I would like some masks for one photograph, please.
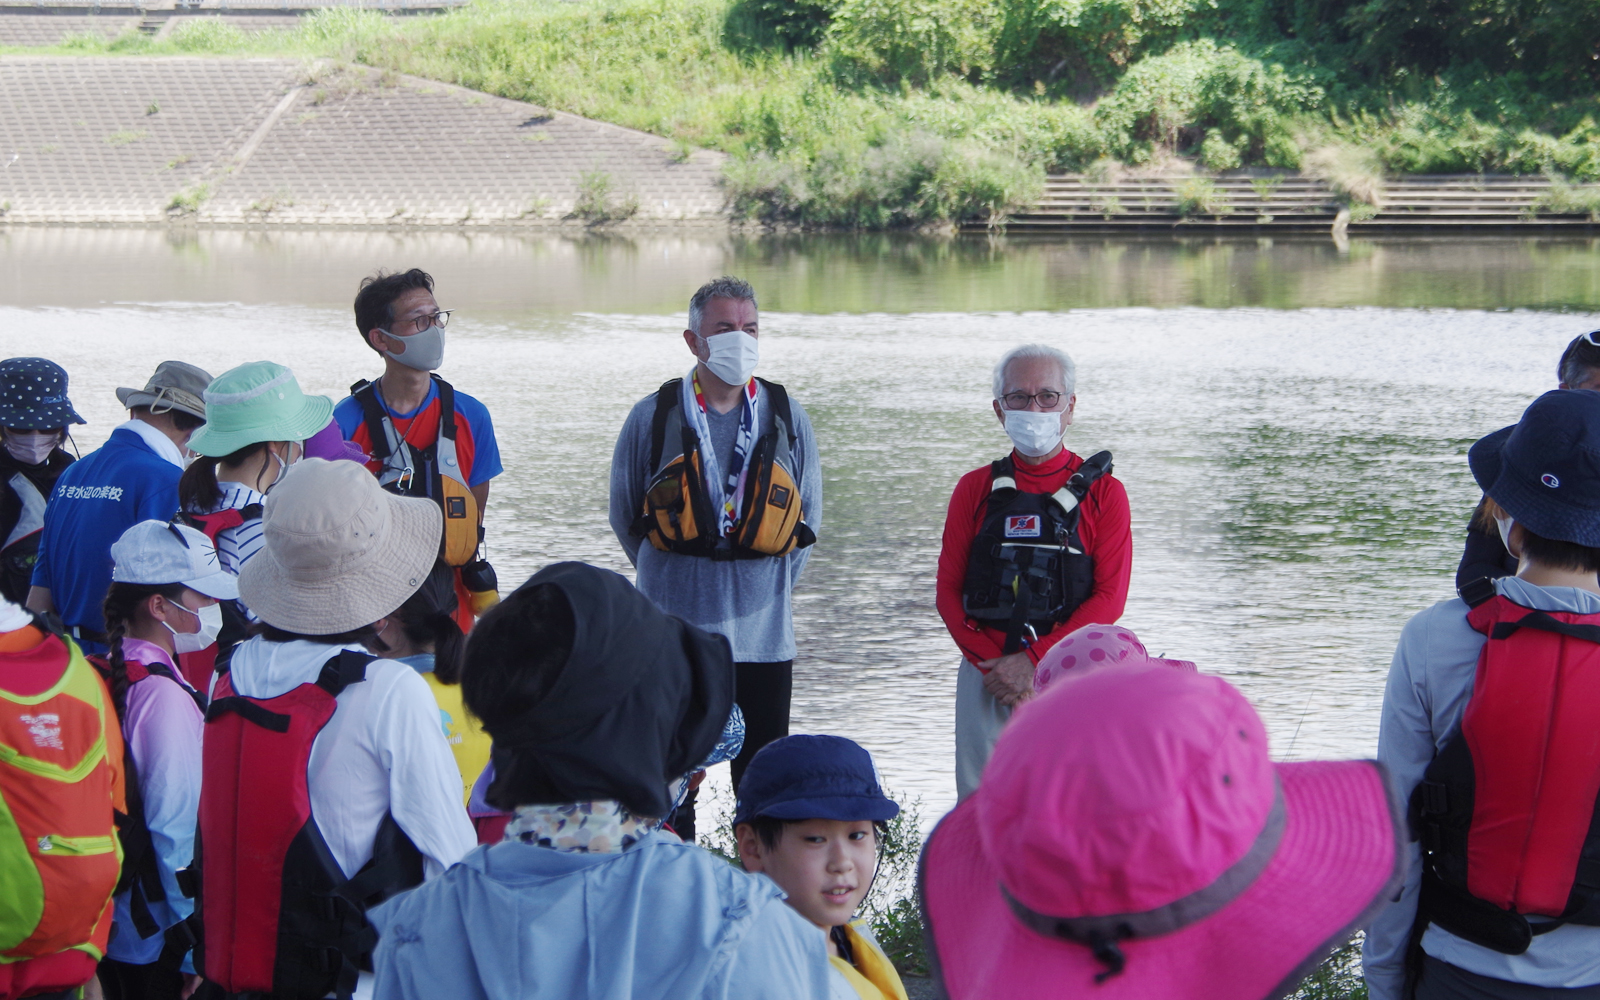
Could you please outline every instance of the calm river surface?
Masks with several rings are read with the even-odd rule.
[[[1463,528],[1476,497],[1463,454],[1477,436],[1514,421],[1532,396],[1554,385],[1555,360],[1570,337],[1600,325],[1600,242],[1538,240],[1355,241],[1344,254],[1325,241],[734,238],[709,234],[603,238],[297,233],[274,235],[0,229],[0,353],[47,355],[70,369],[73,401],[90,422],[76,437],[86,452],[123,418],[112,389],[141,383],[158,360],[178,357],[216,372],[259,357],[291,364],[308,390],[341,397],[350,382],[378,370],[354,330],[348,305],[360,277],[378,266],[422,266],[438,277],[440,304],[457,309],[444,375],[492,409],[507,471],[492,488],[488,553],[508,588],[551,560],[580,559],[630,572],[606,521],[607,470],[615,434],[632,403],[691,363],[679,338],[687,296],[706,278],[729,271],[754,281],[763,304],[763,375],[785,383],[813,415],[824,461],[826,510],[821,539],[797,597],[796,729],[849,735],[870,748],[897,793],[921,796],[928,824],[954,800],[951,726],[956,653],[934,610],[934,572],[946,502],[959,475],[1002,454],[1007,441],[989,410],[989,367],[1007,346],[1040,339],[1068,350],[1079,363],[1079,415],[1067,443],[1080,454],[1110,448],[1132,500],[1136,562],[1125,622],[1156,652],[1192,659],[1240,685],[1264,714],[1279,758],[1373,755],[1385,673],[1400,627],[1413,612],[1449,596]]]

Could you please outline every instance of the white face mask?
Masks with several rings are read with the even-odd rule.
[[[411,368],[424,371],[436,370],[442,363],[444,354],[445,328],[435,325],[425,330],[410,336],[400,337],[385,331],[381,331],[401,341],[404,345],[404,353],[398,354],[384,351],[385,355]]]
[[[1509,541],[1509,537],[1511,529],[1514,524],[1514,519],[1507,517],[1495,517],[1499,536],[1508,554],[1511,553]]]
[[[219,604],[213,604],[194,611],[173,600],[172,605],[181,608],[199,620],[199,630],[195,632],[178,632],[165,622],[161,623],[173,634],[174,652],[179,654],[199,652],[215,643],[223,624],[222,610]]]
[[[4,433],[5,449],[18,462],[27,465],[37,465],[45,462],[63,438],[62,431],[22,431],[6,429]]]
[[[742,386],[748,383],[757,365],[759,358],[759,348],[757,338],[741,330],[716,334],[702,339],[708,350],[708,356],[705,362],[707,368],[721,380],[729,385]]]
[[[1062,440],[1064,433],[1062,412],[1040,412],[1028,410],[1005,410],[1004,414],[1005,430],[1019,453],[1027,457],[1036,458],[1049,454]]]

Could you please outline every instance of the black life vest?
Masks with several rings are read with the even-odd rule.
[[[1529,610],[1499,595],[1486,577],[1461,589],[1470,608],[1468,623],[1487,636],[1478,661],[1473,690],[1459,725],[1428,767],[1410,802],[1413,834],[1421,839],[1424,869],[1416,936],[1431,922],[1464,939],[1505,954],[1524,954],[1534,936],[1568,923],[1600,926],[1600,742],[1594,738],[1600,713],[1600,616]],[[1527,914],[1556,918],[1531,925]]]
[[[360,970],[369,970],[377,935],[364,911],[423,879],[422,855],[389,814],[377,832],[371,861],[354,877],[346,879],[316,824],[310,805],[307,767],[314,740],[335,712],[337,695],[350,684],[364,681],[367,665],[376,657],[342,650],[327,661],[315,683],[304,683],[272,699],[255,699],[234,694],[229,673],[219,674],[207,717],[203,779],[195,864],[202,874],[197,910],[204,932],[195,965],[229,993],[269,993],[285,998],[349,997]]]
[[[1042,636],[1067,619],[1093,592],[1094,560],[1084,551],[1078,532],[1082,502],[1096,480],[1112,471],[1112,454],[1104,450],[1085,460],[1062,489],[1051,495],[1023,492],[1016,487],[1014,462],[1010,455],[991,464],[991,490],[987,498],[983,522],[971,545],[963,593],[963,606],[966,616],[1005,633],[1004,654],[1020,651],[1026,631]]]
[[[123,854],[122,866],[114,895],[130,892],[129,907],[134,929],[142,939],[148,939],[162,930],[151,912],[149,903],[166,902],[167,894],[160,877],[158,858],[147,823],[138,770],[130,741],[125,739],[123,758],[126,813],[114,811],[114,818]],[[129,660],[124,663],[130,691],[140,683],[152,683],[151,678],[164,678],[175,684],[193,699],[203,714],[206,709],[206,695],[186,685],[163,663],[145,663]],[[171,929],[185,951],[195,943],[191,929],[182,924]],[[195,895],[189,868],[176,873],[178,886],[187,898]],[[91,656],[87,659],[109,683],[111,671],[109,660],[99,656]]]
[[[681,399],[683,378],[666,381],[658,390],[652,423],[651,474],[640,512],[629,529],[634,537],[647,538],[658,550],[722,560],[776,557],[815,544],[815,532],[806,524],[795,461],[798,439],[786,390],[779,384],[757,379],[769,402],[774,428],[758,438],[750,455],[739,522],[726,539],[718,534],[719,517],[706,490],[699,438],[691,424],[683,418]]]
[[[11,495],[15,503],[16,521],[0,544],[0,592],[9,600],[20,605],[26,600],[42,534],[43,518],[51,485],[47,483],[42,489],[23,472],[17,471],[4,483],[4,487]]]
[[[457,567],[471,563],[483,538],[478,505],[459,463],[456,445],[457,431],[453,386],[435,374],[431,376],[439,394],[440,420],[434,442],[424,449],[411,445],[398,433],[373,384],[363,379],[351,386],[351,394],[360,406],[374,456],[382,465],[378,475],[380,486],[398,495],[429,498],[441,506],[445,519],[440,558],[447,565]]]

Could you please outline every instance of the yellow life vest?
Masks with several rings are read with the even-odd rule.
[[[724,544],[717,532],[718,517],[706,488],[698,437],[681,412],[682,378],[664,383],[658,391],[652,425],[651,476],[640,512],[629,530],[635,537],[646,538],[659,550],[723,560],[780,556],[815,543],[816,535],[805,522],[799,485],[794,473],[794,451],[798,442],[787,393],[781,385],[757,379],[767,394],[774,423],[773,430],[759,437],[750,456],[740,520]]]
[[[863,933],[864,922],[857,920],[845,926],[844,930],[850,941],[854,964],[836,956],[830,956],[830,961],[863,1000],[907,1000],[907,994],[900,978],[892,963],[869,933]]]
[[[463,803],[467,801],[473,785],[488,764],[492,740],[476,719],[469,717],[463,703],[460,684],[443,684],[432,671],[423,674],[440,709],[442,726],[463,783]]]

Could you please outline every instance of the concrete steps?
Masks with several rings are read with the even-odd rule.
[[[1209,177],[1128,178],[1100,181],[1080,175],[1051,175],[1040,200],[1008,219],[1007,227],[1022,230],[1094,230],[1171,227],[1324,229],[1334,224],[1341,206],[1340,198],[1326,181],[1298,175],[1244,174]],[[1350,219],[1350,228],[1410,228],[1427,226],[1520,227],[1537,226],[1588,227],[1597,223],[1589,213],[1554,214],[1539,207],[1541,199],[1551,195],[1552,183],[1548,178],[1481,175],[1434,175],[1386,180],[1377,214]],[[1585,192],[1600,192],[1600,185],[1584,185]]]

